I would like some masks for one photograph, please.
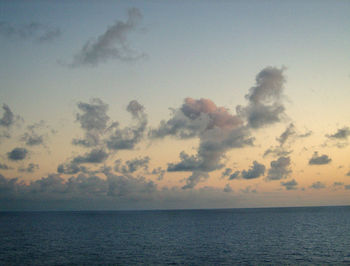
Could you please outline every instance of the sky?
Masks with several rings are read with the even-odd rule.
[[[92,210],[229,208],[336,205],[350,205],[350,60],[350,1],[279,1],[275,0],[247,1],[0,1],[0,210]]]

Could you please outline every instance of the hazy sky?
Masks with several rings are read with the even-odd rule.
[[[258,1],[0,1],[0,147],[0,210],[33,209],[128,209],[205,208],[326,205],[350,205],[350,60],[350,1]]]

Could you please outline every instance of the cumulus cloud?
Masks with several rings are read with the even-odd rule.
[[[290,157],[279,157],[278,159],[273,161],[270,163],[270,167],[268,171],[266,179],[269,180],[279,180],[287,178],[291,173],[292,172],[290,168]]]
[[[207,179],[209,176],[207,172],[194,171],[191,176],[186,179],[186,185],[185,185],[181,188],[186,189],[191,189],[193,188],[200,182]]]
[[[254,161],[252,166],[247,170],[243,170],[241,174],[242,178],[247,179],[252,179],[257,178],[263,175],[264,175],[265,171],[265,167],[264,165],[259,163],[256,161]]]
[[[13,113],[7,104],[3,104],[2,108],[4,111],[4,112],[1,119],[0,120],[0,126],[7,128],[14,124],[15,118],[14,114]]]
[[[282,180],[281,185],[285,187],[286,190],[293,190],[297,189],[298,183],[294,180],[296,179],[292,179],[292,180],[284,182]]]
[[[3,170],[8,170],[13,169],[11,167],[4,163],[0,163],[0,169]]]
[[[34,40],[40,42],[48,42],[53,40],[57,38],[62,34],[59,28],[51,26],[36,22],[32,22],[28,24],[21,25],[17,25],[9,23],[4,21],[0,21],[0,36],[7,38],[15,39],[30,40]]]
[[[328,138],[340,140],[347,140],[348,136],[350,136],[350,128],[348,127],[343,127],[343,128],[336,130],[338,131],[333,134],[327,135],[326,135]]]
[[[110,117],[107,114],[108,109],[108,105],[104,103],[101,99],[97,98],[93,98],[89,103],[79,102],[77,105],[80,112],[76,116],[76,121],[80,123],[81,128],[85,131],[85,137],[82,139],[73,139],[73,144],[87,147],[91,147],[99,145],[101,136],[105,131],[107,127],[107,123]]]
[[[105,150],[101,149],[94,149],[89,152],[88,152],[83,155],[78,156],[74,158],[73,157],[72,163],[74,164],[93,163],[99,163],[103,162],[108,158],[108,154]]]
[[[348,190],[350,190],[350,185],[345,185],[344,188]]]
[[[29,163],[27,167],[19,167],[18,170],[20,172],[32,173],[39,169],[39,165],[38,164],[30,163]]]
[[[320,165],[329,164],[332,160],[332,159],[328,157],[329,156],[324,154],[319,156],[317,151],[315,152],[314,153],[312,157],[309,161],[309,165]]]
[[[142,169],[145,171],[149,170],[148,169],[148,166],[150,159],[147,155],[146,157],[142,157],[129,160],[126,161],[124,165],[122,165],[122,161],[120,160],[115,161],[115,165],[114,169],[117,173],[118,172],[126,174],[129,173],[133,173],[140,169]]]
[[[42,120],[37,123],[33,123],[33,124],[27,126],[27,132],[26,132],[21,136],[21,140],[25,142],[26,145],[30,146],[34,146],[45,145],[45,139],[48,137],[48,133],[47,133],[43,131],[49,129],[49,126],[46,125],[45,121]]]
[[[80,172],[87,172],[87,168],[84,166],[78,164],[80,163],[74,162],[68,162],[70,163],[59,164],[57,168],[57,172],[61,174],[76,174]]]
[[[28,150],[26,148],[22,148],[18,147],[16,148],[15,148],[11,151],[7,153],[7,155],[8,159],[13,161],[17,161],[25,159],[28,153]]]
[[[163,179],[166,172],[167,171],[163,169],[160,167],[156,167],[158,168],[154,168],[150,173],[151,175],[155,175],[159,176],[157,178],[158,181],[159,179],[159,181]]]
[[[131,49],[128,40],[128,35],[132,32],[136,30],[142,18],[142,15],[139,9],[135,8],[131,8],[128,12],[128,17],[126,22],[121,21],[117,21],[102,34],[97,39],[86,42],[79,52],[75,55],[71,66],[79,66],[84,65],[95,66],[110,59],[117,59],[123,61],[130,61],[139,59],[145,56],[144,54],[134,51],[136,50]]]
[[[346,176],[350,176],[350,170],[347,174],[346,172]]]
[[[326,187],[325,184],[319,181],[315,182],[310,186],[310,188],[317,189],[322,189]]]
[[[290,123],[284,132],[276,139],[280,144],[280,146],[283,146],[289,138],[295,135],[296,134],[296,130],[294,124],[292,123]]]
[[[251,186],[247,186],[245,189],[241,189],[240,191],[247,194],[248,193],[257,193],[257,190],[252,188]]]
[[[112,128],[112,133],[105,141],[109,149],[114,150],[126,150],[133,149],[142,139],[148,123],[147,116],[144,110],[146,108],[139,103],[135,99],[129,102],[127,107],[127,111],[131,114],[134,121],[136,122],[134,126],[126,127],[121,129],[116,123]]]
[[[342,186],[345,184],[342,182],[334,182],[333,185],[333,187],[337,187]]]
[[[236,171],[229,176],[229,180],[233,180],[239,178],[240,174],[240,171]]]
[[[246,97],[249,102],[247,106],[237,106],[237,113],[242,117],[247,118],[249,126],[256,129],[271,124],[281,121],[285,108],[282,101],[285,79],[283,72],[284,68],[279,69],[274,67],[266,67],[256,76],[256,85],[252,87]]]

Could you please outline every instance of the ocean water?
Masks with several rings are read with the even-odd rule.
[[[101,211],[67,212],[0,212],[0,265],[102,265],[106,264],[129,265],[141,264],[152,265],[184,264],[189,265],[232,265],[236,264],[247,265],[303,265],[317,264],[350,265],[350,207],[307,207],[301,208],[224,209],[216,210],[180,210],[158,211]]]

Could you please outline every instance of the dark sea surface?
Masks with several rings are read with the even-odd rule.
[[[0,212],[0,265],[88,265],[105,264],[132,265],[136,264],[157,265],[175,264],[196,265],[230,265],[234,264],[253,265],[274,265],[317,264],[350,265],[350,207],[307,207],[303,208],[222,209],[218,210],[180,210],[158,211],[92,211],[70,212]]]

